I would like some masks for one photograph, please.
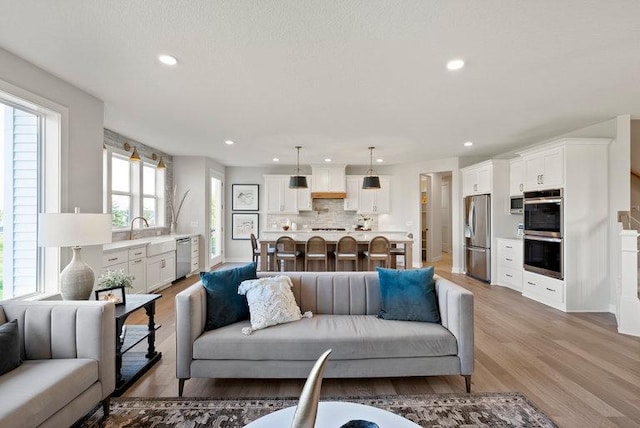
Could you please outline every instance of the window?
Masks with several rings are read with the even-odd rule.
[[[59,210],[60,180],[60,144],[59,137],[60,115],[7,94],[0,92],[0,182],[0,300],[23,297],[47,291],[56,291],[59,259],[59,249],[45,249],[38,246],[38,212]]]
[[[112,217],[112,225],[114,229],[124,229],[129,228],[132,219],[142,215],[148,222],[150,226],[164,226],[164,169],[158,169],[154,164],[147,162],[134,162],[129,160],[129,156],[123,153],[118,153],[109,149],[106,155],[105,182],[110,183],[110,188],[105,188],[106,200],[110,200]]]

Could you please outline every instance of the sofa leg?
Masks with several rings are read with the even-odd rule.
[[[463,376],[465,379],[466,392],[469,393],[471,393],[471,375],[463,375]]]
[[[102,402],[103,414],[103,419],[107,418],[110,413],[110,402],[111,396],[107,396]]]
[[[181,397],[183,396],[183,393],[185,381],[189,379],[190,378],[179,378],[179,385],[178,392],[178,396]]]

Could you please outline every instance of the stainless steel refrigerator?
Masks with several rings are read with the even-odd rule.
[[[491,275],[491,212],[490,195],[479,195],[475,196],[469,196],[464,199],[464,223],[465,243],[465,265],[467,275],[485,281],[490,281]]]

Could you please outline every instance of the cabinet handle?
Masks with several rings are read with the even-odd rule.
[[[132,263],[137,264],[138,264],[144,261],[141,259],[140,260],[136,260]]]
[[[142,252],[137,252],[135,253],[133,254],[135,255],[142,255]]]
[[[557,292],[555,291],[557,290],[553,289],[546,287],[546,290],[554,292]]]
[[[118,260],[118,257],[114,257],[116,258],[109,258],[108,261],[111,262],[109,261],[114,261]]]
[[[514,248],[511,246],[507,246],[509,245],[505,246],[505,248],[510,249]]]
[[[162,268],[166,267],[166,262],[163,258],[161,261],[162,262],[161,265]]]
[[[504,275],[510,278],[513,276],[509,274],[504,273],[506,274]]]
[[[521,184],[523,183],[519,184],[519,190],[522,191],[523,191],[523,184]]]
[[[540,177],[541,183],[539,184],[544,184],[544,175],[542,174],[540,175],[541,179]]]
[[[527,281],[528,284],[534,286],[538,285],[529,281]]]
[[[513,260],[509,258],[505,258],[506,261],[508,261],[512,262]]]

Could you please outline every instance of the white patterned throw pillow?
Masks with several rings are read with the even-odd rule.
[[[242,334],[249,335],[254,331],[275,325],[299,320],[303,317],[310,318],[313,316],[311,312],[306,312],[302,315],[292,291],[292,284],[290,278],[282,275],[272,277],[268,277],[252,280],[246,280],[242,282],[238,289],[238,293],[246,296],[249,305],[251,328],[242,328]]]

